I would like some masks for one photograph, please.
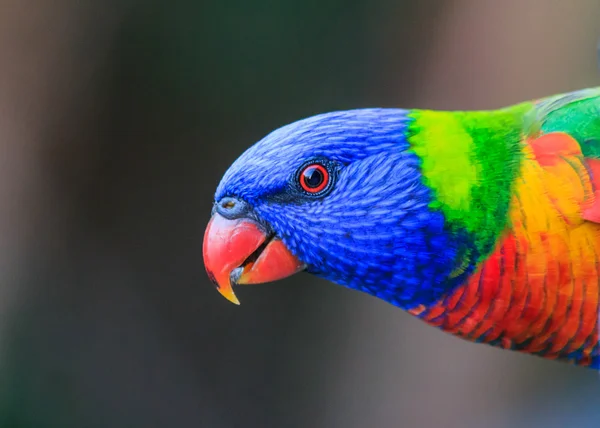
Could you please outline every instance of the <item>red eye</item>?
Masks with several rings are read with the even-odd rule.
[[[305,167],[300,174],[299,179],[301,187],[308,193],[318,193],[325,189],[329,182],[329,173],[323,165],[319,164],[312,164]]]

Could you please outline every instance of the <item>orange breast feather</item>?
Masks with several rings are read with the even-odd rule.
[[[420,307],[410,311],[426,321],[463,338],[539,355],[553,359],[565,359],[580,365],[593,366],[600,364],[598,337],[600,234],[600,201],[597,197],[600,189],[600,161],[583,158],[578,142],[566,134],[556,132],[528,141],[523,148],[524,160],[520,175],[515,184],[507,228],[496,249],[462,287],[457,288],[451,295],[429,308]]]

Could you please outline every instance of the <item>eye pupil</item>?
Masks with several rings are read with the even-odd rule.
[[[305,170],[304,174],[304,180],[307,186],[311,188],[316,188],[320,186],[323,182],[324,178],[323,174],[318,168],[314,167],[309,167]]]
[[[326,167],[320,164],[312,164],[305,167],[302,171],[299,178],[300,184],[304,191],[313,194],[317,194],[326,189],[329,183],[329,173]]]

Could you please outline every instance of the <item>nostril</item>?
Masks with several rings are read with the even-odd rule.
[[[239,205],[237,200],[233,198],[228,197],[223,199],[222,199],[219,204],[221,209],[229,211],[235,210],[238,206]]]
[[[228,219],[232,219],[244,217],[250,211],[250,207],[245,201],[235,198],[230,197],[226,197],[221,200],[217,203],[216,208],[217,212]]]

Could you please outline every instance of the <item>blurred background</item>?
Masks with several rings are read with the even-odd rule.
[[[600,376],[591,371],[462,341],[430,327],[382,301],[302,274],[276,284],[237,289],[243,305],[236,307],[217,294],[205,275],[201,254],[203,231],[209,218],[213,192],[226,168],[242,151],[271,130],[291,121],[328,110],[375,106],[450,109],[495,108],[533,98],[600,84],[595,48],[600,32],[600,6],[597,0],[412,1],[360,0],[234,0],[230,1],[164,0],[46,1],[0,0],[0,379],[0,427],[212,427],[449,427],[600,427]]]

